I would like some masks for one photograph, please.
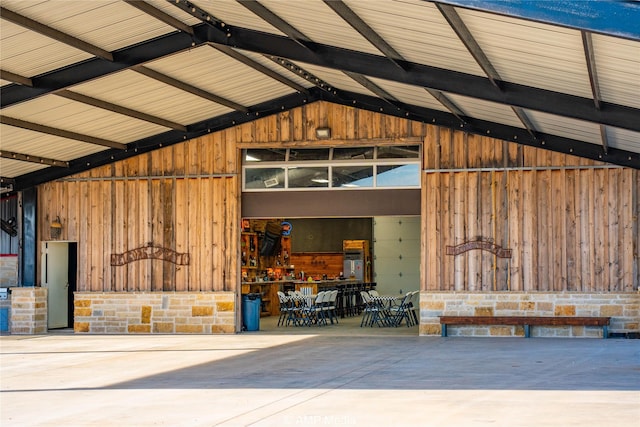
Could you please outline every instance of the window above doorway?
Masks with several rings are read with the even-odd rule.
[[[402,146],[353,147],[319,148],[253,149],[243,149],[243,191],[271,191],[287,189],[298,190],[302,189],[317,190],[337,189],[344,190],[354,189],[399,188],[420,188],[420,145]]]

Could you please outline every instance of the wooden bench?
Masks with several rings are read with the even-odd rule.
[[[602,327],[604,340],[608,337],[608,327],[610,323],[610,317],[563,317],[541,316],[440,316],[440,320],[442,332],[441,337],[447,337],[447,325],[509,325],[524,326],[524,337],[529,339],[531,326],[598,326]]]

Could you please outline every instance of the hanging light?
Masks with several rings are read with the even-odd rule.
[[[62,230],[63,227],[60,219],[59,216],[56,216],[55,220],[51,222],[50,229],[51,238],[53,239],[57,239],[60,237]]]

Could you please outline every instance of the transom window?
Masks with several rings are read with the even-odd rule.
[[[295,190],[305,189],[314,190],[335,189],[416,188],[420,188],[420,145],[401,146],[353,147],[317,148],[257,149],[243,149],[243,191],[263,191],[288,189]]]

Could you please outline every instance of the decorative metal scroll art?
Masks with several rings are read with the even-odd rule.
[[[446,255],[451,255],[456,256],[473,249],[478,249],[490,252],[501,258],[512,258],[512,250],[503,248],[500,246],[488,240],[476,239],[478,240],[468,241],[455,246],[446,246]]]
[[[179,265],[189,265],[190,261],[190,257],[189,253],[179,253],[171,249],[153,245],[151,242],[146,246],[130,250],[120,254],[111,254],[111,266],[122,266],[137,261],[147,259],[156,259],[170,262]]]

